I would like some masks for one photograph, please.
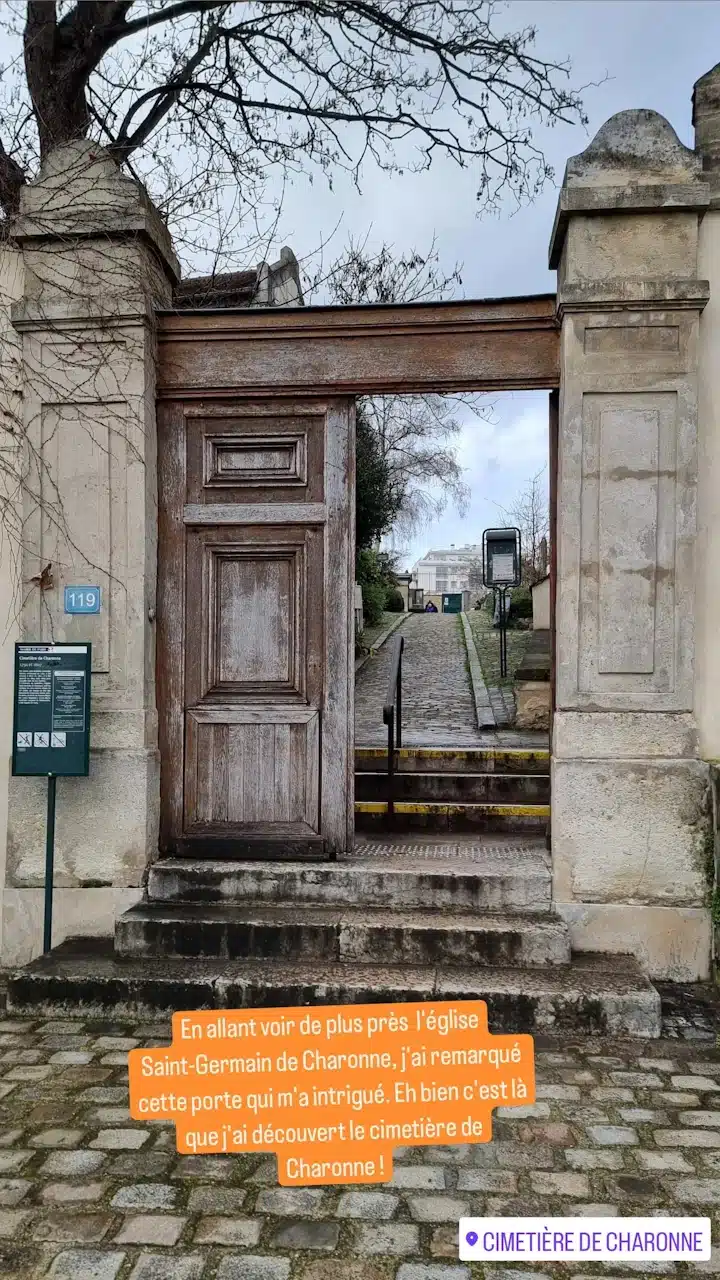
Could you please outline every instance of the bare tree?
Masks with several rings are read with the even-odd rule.
[[[468,569],[468,589],[477,597],[482,598],[488,593],[484,583],[482,559],[476,557],[469,562]]]
[[[125,170],[141,180],[162,212],[184,263],[209,255],[212,272],[221,270],[251,238],[272,237],[286,184],[299,172],[333,175],[345,169],[358,182],[367,163],[388,171],[427,169],[440,154],[477,171],[478,209],[509,193],[518,200],[532,196],[551,174],[533,137],[534,125],[584,119],[578,97],[566,87],[567,67],[533,55],[534,29],[508,30],[493,0],[342,0],[235,0],[18,0],[0,7],[3,54],[0,76],[0,210],[9,218],[17,212],[24,187],[55,147],[84,137],[104,146]],[[4,426],[0,464],[0,526],[19,551],[37,552],[31,526],[39,511],[58,534],[57,567],[82,557],[38,424],[14,408]],[[408,487],[407,511],[418,513],[439,500],[433,482],[461,496],[461,477],[451,444],[459,429],[454,410],[427,402],[414,437],[408,435],[407,407],[399,403],[394,421],[377,423],[396,461],[397,483]],[[106,356],[87,372],[88,402],[101,399],[123,363],[108,354],[115,339],[109,329]],[[19,405],[20,358],[14,347],[1,353],[8,401]],[[113,263],[100,257],[96,280],[82,258],[89,295],[101,287],[117,289]],[[412,297],[413,266],[402,256],[391,288],[396,298]],[[362,289],[379,297],[389,278],[387,262],[375,263]],[[55,567],[43,563],[22,588],[46,591]],[[128,447],[122,415],[107,428],[113,447]],[[86,431],[89,449],[99,448],[96,425],[79,415],[78,429]],[[75,279],[70,242],[63,253],[69,282]],[[31,372],[38,385],[51,371]]]
[[[532,478],[508,507],[496,505],[509,524],[520,529],[522,548],[522,582],[530,587],[542,579],[547,571],[549,536],[549,508],[547,467],[543,467]]]
[[[309,301],[320,295],[322,300],[341,305],[398,303],[442,300],[450,296],[462,285],[461,265],[457,263],[448,272],[441,267],[436,238],[424,253],[414,248],[399,253],[393,245],[383,242],[377,250],[370,248],[371,227],[361,239],[350,237],[346,246],[327,268],[324,262],[324,245],[303,263],[304,281],[304,294]]]
[[[429,394],[422,396],[392,396],[368,398],[363,402],[366,416],[377,435],[398,500],[395,528],[400,535],[408,535],[438,518],[450,501],[461,514],[465,514],[471,493],[463,478],[464,473],[456,454],[456,443],[462,428],[462,418],[458,415],[452,398]],[[480,409],[473,407],[472,412],[481,413]],[[467,403],[470,397],[461,397]]]
[[[7,215],[17,210],[21,188],[53,147],[85,136],[97,140],[142,180],[165,214],[179,246],[210,251],[217,263],[232,252],[241,228],[267,223],[268,179],[274,179],[270,213],[276,214],[283,183],[299,172],[321,170],[331,182],[334,173],[346,169],[357,180],[367,159],[389,172],[425,169],[441,154],[475,170],[480,208],[509,192],[519,201],[535,194],[551,173],[533,136],[534,124],[584,120],[578,95],[566,86],[568,66],[533,54],[534,29],[508,30],[493,0],[257,0],[251,3],[209,0],[30,0],[2,8],[0,21],[12,45],[1,74],[0,204]]]
[[[465,418],[488,414],[491,404],[486,396],[467,394],[450,397],[428,394],[369,397],[361,400],[364,420],[374,433],[391,483],[396,514],[393,529],[399,537],[408,536],[438,517],[451,501],[461,514],[465,512],[470,496],[455,449]],[[447,272],[442,269],[435,240],[424,253],[414,249],[399,253],[385,242],[374,252],[369,247],[370,232],[360,241],[351,239],[342,254],[326,269],[322,262],[306,273],[304,295],[310,300],[319,292],[328,301],[345,305],[418,302],[452,297],[463,282],[459,263]]]

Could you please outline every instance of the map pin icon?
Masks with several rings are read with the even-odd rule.
[[[466,1241],[470,1247],[474,1247],[478,1241],[478,1235],[475,1231],[470,1231],[466,1233]]]

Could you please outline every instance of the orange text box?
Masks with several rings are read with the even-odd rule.
[[[393,1147],[488,1142],[491,1138],[491,1111],[496,1106],[526,1105],[535,1102],[533,1039],[528,1035],[490,1035],[485,1001],[390,1004],[175,1013],[172,1020],[173,1040],[169,1049],[136,1049],[129,1053],[130,1108],[133,1119],[175,1121],[178,1151],[188,1154],[276,1152],[281,1185],[385,1182],[391,1178]]]

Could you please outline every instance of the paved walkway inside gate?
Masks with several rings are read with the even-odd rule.
[[[489,1145],[395,1149],[393,1183],[369,1187],[284,1188],[277,1185],[275,1159],[262,1155],[225,1157],[177,1155],[173,1125],[134,1122],[128,1114],[127,1050],[170,1043],[169,1025],[0,1019],[0,1275],[5,1280],[497,1280],[584,1280],[662,1274],[675,1276],[720,1275],[720,1248],[707,1264],[593,1265],[466,1265],[457,1260],[457,1221],[463,1215],[711,1216],[717,1234],[720,1211],[720,1063],[711,1013],[695,1014],[684,990],[666,1024],[667,1039],[655,1042],[536,1038],[537,1098],[535,1105],[496,1113]]]
[[[518,732],[511,729],[482,730],[478,728],[462,625],[459,614],[408,614],[400,631],[405,640],[402,682],[402,726],[404,746],[472,748],[486,746],[547,747],[547,734]],[[390,676],[393,648],[393,637],[358,672],[355,690],[355,740],[357,746],[381,746],[387,743],[387,730],[382,717]]]

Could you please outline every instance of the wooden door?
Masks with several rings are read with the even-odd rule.
[[[200,857],[333,858],[352,842],[353,656],[354,401],[233,401],[163,402],[159,407],[158,693],[161,761],[161,853]]]

